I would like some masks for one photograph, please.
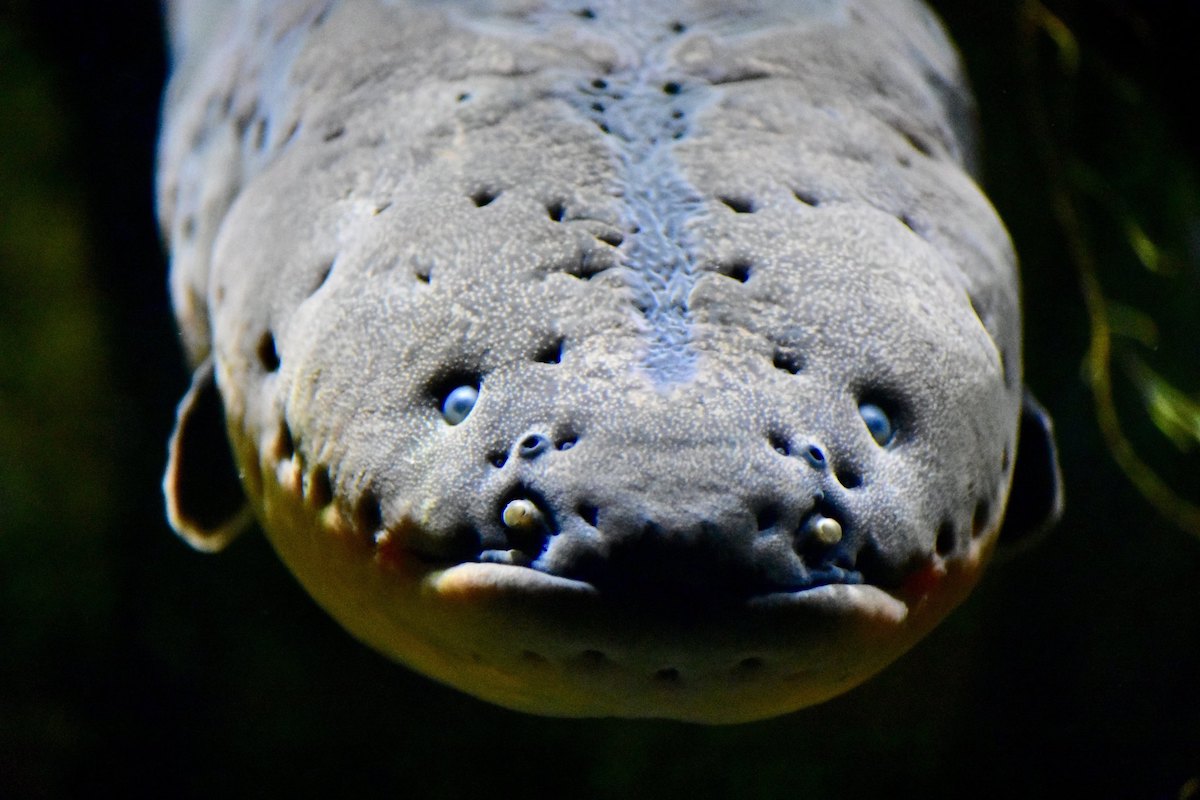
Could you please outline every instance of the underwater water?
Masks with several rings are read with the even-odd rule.
[[[350,639],[297,585],[260,535],[245,536],[220,557],[200,556],[169,533],[159,487],[175,405],[188,380],[166,294],[165,263],[153,221],[153,150],[165,60],[157,3],[9,2],[0,7],[0,451],[0,797],[67,797],[95,791],[182,796],[358,793],[444,797],[550,792],[580,797],[852,797],[919,792],[927,796],[1051,796],[1070,790],[1103,797],[1200,798],[1200,526],[1192,509],[1200,500],[1200,127],[1188,114],[1198,71],[1192,48],[1200,6],[1191,2],[1003,1],[989,4],[934,2],[963,53],[981,108],[985,187],[1013,235],[1023,266],[1026,321],[1026,380],[1055,417],[1067,493],[1067,515],[1045,540],[998,558],[968,601],[909,654],[863,686],[824,705],[760,723],[716,728],[677,723],[542,719],[496,708],[419,677]]]

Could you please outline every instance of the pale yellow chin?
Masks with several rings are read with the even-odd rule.
[[[868,585],[830,585],[802,592],[759,596],[735,607],[701,612],[609,601],[590,585],[515,566],[472,563],[439,568],[356,530],[349,514],[335,503],[318,508],[306,494],[302,467],[295,456],[277,462],[242,438],[235,447],[267,535],[284,562],[315,600],[355,637],[384,654],[428,676],[493,703],[526,712],[565,717],[654,717],[709,723],[737,723],[774,716],[827,700],[865,681],[910,648],[968,594],[990,553],[994,532],[976,539],[965,554],[949,560],[934,556],[906,588],[893,594]]]

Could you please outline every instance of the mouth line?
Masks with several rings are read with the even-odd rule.
[[[587,579],[559,574],[537,566],[536,559],[521,550],[480,550],[476,558],[453,558],[435,555],[411,546],[379,551],[380,560],[386,563],[418,563],[426,570],[426,580],[436,584],[448,574],[479,577],[500,586],[515,590],[525,587],[533,592],[542,589],[566,589],[591,593],[598,596],[627,598],[636,597],[664,599],[674,597],[688,602],[703,601],[714,604],[725,602],[746,602],[793,597],[828,587],[847,586],[864,586],[887,592],[883,588],[867,582],[860,571],[831,565],[823,569],[811,570],[806,582],[784,583],[765,581],[759,585],[717,586],[706,589],[701,597],[692,589],[667,585],[657,588],[615,581],[600,583]]]

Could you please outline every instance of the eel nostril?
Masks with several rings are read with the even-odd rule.
[[[548,450],[551,446],[550,440],[545,436],[541,434],[530,434],[520,441],[518,448],[518,455],[522,458],[528,460],[534,459]]]
[[[817,469],[825,469],[827,465],[827,460],[822,449],[814,445],[807,447],[804,456],[806,461],[813,467]]]

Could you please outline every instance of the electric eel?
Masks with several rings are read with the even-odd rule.
[[[957,53],[937,18],[917,0],[426,0],[168,0],[172,61],[159,146],[158,215],[170,258],[170,293],[193,378],[178,411],[164,484],[170,524],[194,548],[217,552],[255,520],[301,585],[357,639],[415,670],[493,703],[541,715],[650,717],[723,724],[765,718],[824,701],[866,680],[915,644],[969,594],[998,542],[1047,528],[1062,510],[1051,421],[1023,385],[1017,260],[1006,230],[977,183],[974,105]]]

